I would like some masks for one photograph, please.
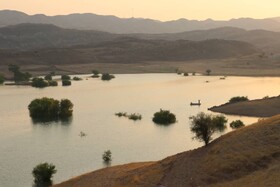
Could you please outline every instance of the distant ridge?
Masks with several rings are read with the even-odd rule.
[[[17,11],[7,10],[2,10],[0,13],[0,27],[24,23],[29,23],[52,24],[64,28],[72,29],[91,30],[96,30],[114,33],[124,34],[125,33],[173,33],[196,30],[204,30],[227,26],[234,27],[242,28],[248,30],[262,29],[266,30],[275,31],[280,31],[280,25],[279,18],[263,19],[242,18],[238,19],[233,19],[226,21],[217,21],[210,19],[202,21],[182,19],[171,21],[162,22],[157,20],[136,18],[119,18],[115,16],[105,16],[87,13],[85,14],[76,14],[52,16],[47,16],[42,14],[30,15]]]

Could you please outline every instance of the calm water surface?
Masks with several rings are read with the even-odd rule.
[[[173,74],[140,74],[138,75],[116,75],[116,79],[109,82],[103,82],[98,79],[90,79],[82,81],[72,82],[72,87],[53,87],[38,89],[30,87],[0,86],[0,186],[10,187],[25,186],[32,186],[32,177],[31,172],[34,166],[42,162],[50,162],[56,165],[58,171],[54,178],[55,183],[65,180],[80,174],[104,167],[101,156],[104,151],[108,149],[112,150],[113,160],[112,165],[122,164],[132,162],[158,160],[179,152],[196,148],[204,144],[192,140],[192,135],[189,129],[189,116],[194,115],[201,111],[208,112],[207,108],[227,102],[233,96],[247,96],[251,99],[261,98],[268,95],[272,96],[279,95],[280,78],[265,78],[229,77],[225,80],[221,80],[217,77],[192,76],[184,77]],[[43,96],[52,97],[56,99],[69,98],[74,104],[74,110],[73,119],[65,123],[34,124],[30,118],[27,107],[32,100]],[[157,125],[152,122],[153,113],[161,109],[167,109],[176,114],[178,123],[165,127]],[[134,122],[124,118],[118,118],[113,114],[117,112],[140,113],[143,117],[142,121]],[[230,121],[241,118],[246,124],[256,122],[258,118],[253,118],[233,116],[227,116]],[[188,104],[199,99],[203,102],[201,107],[192,107]],[[88,135],[82,138],[78,135],[82,131]]]

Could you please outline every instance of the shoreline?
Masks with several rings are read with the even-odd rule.
[[[251,100],[247,101],[232,103],[226,103],[218,106],[214,106],[210,108],[207,109],[210,111],[229,115],[245,116],[248,117],[254,117],[265,118],[274,116],[280,114],[280,96],[274,96],[276,97],[272,97],[260,99]]]

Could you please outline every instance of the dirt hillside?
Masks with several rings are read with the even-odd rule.
[[[55,187],[111,187],[118,187],[122,186],[129,187],[154,187],[158,186],[165,187],[209,186],[275,186],[280,186],[280,114],[247,127],[241,128],[225,135],[215,140],[206,147],[202,147],[195,150],[184,152],[167,158],[157,162],[135,163],[103,169],[88,173],[56,185]]]

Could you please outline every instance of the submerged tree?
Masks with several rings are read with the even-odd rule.
[[[103,73],[105,74],[102,74],[101,79],[105,81],[108,81],[114,78],[115,78],[115,76],[107,73]]]
[[[105,150],[102,156],[103,161],[109,163],[107,162],[111,162],[112,158],[112,154],[110,150],[107,150],[106,152]]]
[[[60,107],[59,116],[62,118],[67,118],[71,116],[72,116],[73,110],[73,104],[70,100],[66,99],[62,99],[60,102]]]
[[[92,70],[93,75],[91,76],[94,78],[98,78],[100,73],[98,70]]]
[[[166,125],[171,124],[176,122],[176,118],[175,114],[174,114],[167,110],[164,110],[160,109],[160,111],[155,113],[153,119],[153,121],[154,123]]]
[[[216,132],[225,127],[224,127],[227,121],[224,117],[214,116],[202,112],[192,117],[191,126],[191,130],[195,135],[195,137],[194,138],[204,142],[206,146],[207,146],[212,139],[212,135]]]
[[[44,98],[33,100],[28,106],[30,117],[33,119],[41,121],[49,121],[56,120],[60,118],[64,118],[62,119],[68,118],[72,116],[73,109],[73,105],[71,101],[67,99],[63,99],[60,101],[56,100],[52,98],[42,97]]]
[[[52,164],[46,163],[40,163],[42,164],[38,164],[35,168],[34,166],[32,173],[34,178],[34,181],[35,185],[39,187],[44,186],[51,186],[52,182],[53,173],[54,174],[58,171],[54,168],[56,167]]]

